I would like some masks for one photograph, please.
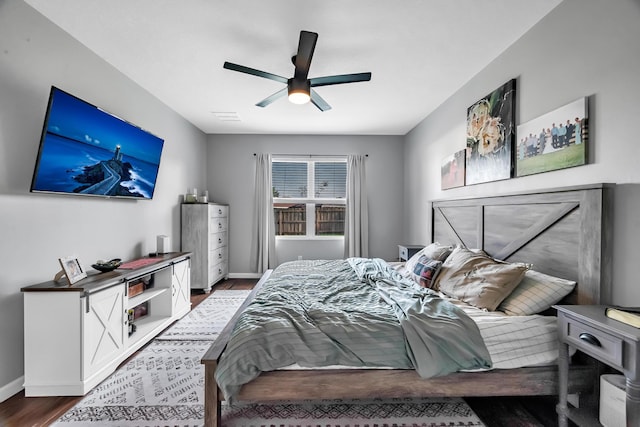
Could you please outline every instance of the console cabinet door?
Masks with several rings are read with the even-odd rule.
[[[189,259],[173,264],[172,286],[172,316],[181,316],[190,310],[191,303],[190,298],[190,260]]]
[[[125,352],[126,334],[126,318],[124,305],[125,295],[125,284],[111,287],[105,290],[88,295],[83,305],[83,378],[86,379],[111,363],[119,356]]]

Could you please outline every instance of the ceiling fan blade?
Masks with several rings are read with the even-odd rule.
[[[311,62],[315,48],[318,36],[317,33],[305,31],[301,31],[297,53],[295,57],[295,68],[294,79],[299,80],[306,80],[309,72]]]
[[[261,107],[265,107],[286,94],[287,94],[287,87],[284,88],[259,102],[254,105]]]
[[[228,62],[224,62],[223,68],[244,73],[276,81],[287,84],[288,79],[278,75],[259,70],[236,64]]]
[[[371,78],[371,72],[362,73],[348,74],[320,77],[309,79],[311,87],[316,87],[330,85],[349,83],[365,81],[369,81]]]
[[[310,93],[311,102],[319,109],[324,112],[325,111],[329,110],[332,108],[317,92],[312,89]]]

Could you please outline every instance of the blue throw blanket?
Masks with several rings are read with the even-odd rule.
[[[465,369],[491,368],[491,360],[475,323],[461,310],[440,298],[434,293],[399,275],[382,260],[374,259],[351,258],[346,260],[295,261],[283,264],[275,269],[253,301],[245,310],[236,325],[216,371],[216,379],[227,400],[231,400],[242,385],[257,377],[261,372],[274,370],[294,364],[304,367],[322,367],[334,365],[361,367],[388,367],[400,369],[415,369],[423,377],[438,376]]]

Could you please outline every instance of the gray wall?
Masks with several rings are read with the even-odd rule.
[[[430,224],[428,200],[474,195],[490,195],[524,190],[602,182],[622,183],[615,195],[615,213],[613,287],[613,303],[640,306],[636,262],[637,245],[640,238],[640,225],[637,214],[640,203],[640,191],[632,184],[640,182],[638,127],[637,122],[640,115],[640,3],[636,0],[566,0],[408,134],[405,141],[405,170],[404,239],[425,243],[430,241]],[[512,78],[517,78],[516,124],[524,123],[581,97],[589,96],[591,160],[589,165],[531,176],[440,191],[440,163],[442,159],[465,146],[466,107]]]
[[[86,268],[95,260],[119,257],[129,260],[156,249],[155,235],[166,234],[172,237],[173,249],[179,249],[180,214],[179,199],[189,186],[203,187],[205,183],[206,136],[167,107],[21,1],[15,0],[0,0],[0,336],[0,402],[21,389],[23,370],[23,301],[21,287],[52,279],[59,269],[58,257],[77,254]],[[134,201],[38,194],[31,194],[29,190],[51,84],[64,89],[144,128],[165,139],[156,193],[152,201]]]
[[[253,201],[255,174],[255,153],[290,154],[367,154],[366,166],[369,213],[370,256],[391,260],[398,257],[398,244],[412,242],[402,242],[399,206],[402,206],[402,165],[403,137],[391,136],[304,136],[282,135],[210,135],[208,145],[208,186],[210,194],[216,201],[230,204],[230,272],[233,276],[251,273],[249,260],[251,243],[251,224],[253,220]],[[304,258],[340,258],[344,256],[343,242],[334,240],[317,242],[283,241],[278,243],[277,250],[280,262],[293,259],[300,255]]]

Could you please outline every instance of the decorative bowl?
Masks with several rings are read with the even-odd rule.
[[[117,268],[121,265],[121,259],[117,258],[107,261],[98,260],[95,264],[92,264],[92,268],[93,268],[101,272],[108,272],[113,270]]]

